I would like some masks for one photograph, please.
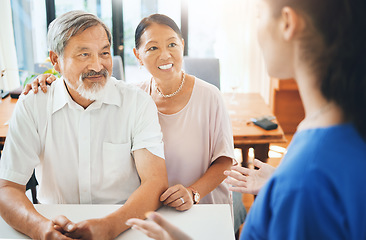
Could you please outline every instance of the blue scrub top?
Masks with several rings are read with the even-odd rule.
[[[352,239],[357,240],[366,239],[366,143],[351,124],[344,124],[330,127],[306,130],[296,133],[289,147],[286,155],[272,177],[260,192],[251,208],[245,223],[240,240],[276,239],[280,240],[291,239]]]

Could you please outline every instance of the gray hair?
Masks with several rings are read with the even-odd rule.
[[[105,29],[108,39],[108,40],[111,45],[112,38],[111,33],[108,27],[96,16],[90,13],[82,11],[70,11],[58,17],[50,23],[48,33],[48,42],[49,50],[54,52],[61,57],[63,56],[64,50],[70,38],[80,33],[89,28],[94,26],[101,25]]]

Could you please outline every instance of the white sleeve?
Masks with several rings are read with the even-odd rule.
[[[161,128],[159,123],[156,105],[150,97],[146,97],[146,100],[140,105],[139,109],[135,110],[137,111],[135,122],[136,120],[135,128],[133,132],[133,136],[132,151],[145,148],[155,155],[159,157],[164,159],[164,145],[163,145]]]
[[[27,183],[31,176],[34,169],[40,162],[39,155],[41,151],[41,141],[37,129],[35,120],[31,114],[35,114],[27,108],[24,100],[19,98],[9,124],[9,128],[0,162],[0,178],[23,185]],[[33,100],[36,98],[28,99],[27,100]]]

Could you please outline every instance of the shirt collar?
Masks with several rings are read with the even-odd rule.
[[[54,98],[53,104],[52,113],[54,113],[60,109],[64,106],[69,102],[69,98],[72,101],[71,97],[70,97],[64,84],[64,81],[62,77],[60,78],[59,78],[53,83],[55,86],[54,94],[53,98]]]
[[[63,77],[57,79],[53,84],[55,85],[54,96],[53,106],[52,113],[54,113],[62,108],[67,104],[68,104],[70,108],[84,110],[84,109],[73,100],[69,94],[65,85]],[[116,79],[110,78],[110,84],[105,85],[105,94],[102,99],[98,100],[94,102],[85,110],[101,108],[102,104],[121,106],[121,96],[116,86]]]
[[[116,86],[119,81],[120,80],[117,80],[113,77],[112,76],[109,80],[109,85],[108,83],[105,87],[106,89],[105,94],[101,100],[99,101],[105,104],[111,105],[115,105],[119,107],[123,106],[122,105],[122,98],[117,86]],[[97,100],[96,102],[98,102]]]

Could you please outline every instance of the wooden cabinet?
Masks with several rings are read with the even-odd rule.
[[[305,114],[303,106],[298,89],[296,81],[293,79],[278,79],[272,78],[271,81],[270,102],[271,110],[275,115],[283,130],[285,134],[291,134],[295,133],[298,125],[304,118]]]

